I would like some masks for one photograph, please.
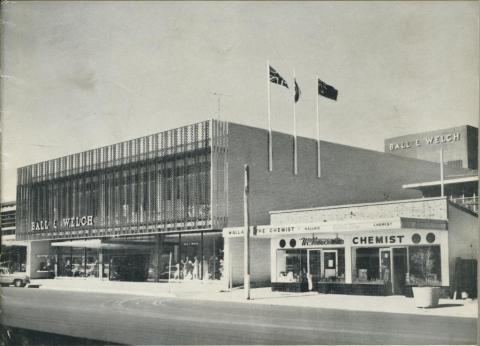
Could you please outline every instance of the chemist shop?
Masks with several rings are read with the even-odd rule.
[[[378,295],[405,294],[409,286],[426,283],[437,286],[449,286],[448,277],[448,235],[445,222],[398,218],[361,222],[360,221],[303,225],[295,225],[283,228],[289,232],[277,234],[271,238],[272,290],[297,291],[317,290],[322,293]]]
[[[379,220],[359,220],[289,225],[259,226],[252,232],[251,243],[255,244],[261,238],[270,238],[270,252],[271,282],[272,290],[298,292],[313,290],[324,293],[374,295],[408,294],[408,290],[413,286],[427,283],[436,286],[449,286],[448,244],[447,222],[440,220],[428,220],[397,217]],[[227,237],[239,237],[244,233],[231,229],[223,234]],[[255,257],[251,263],[253,273],[257,271]]]

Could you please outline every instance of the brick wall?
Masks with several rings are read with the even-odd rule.
[[[228,173],[228,227],[243,226],[243,199],[244,163],[250,164],[250,188],[251,224],[269,224],[269,211],[380,201],[418,198],[422,196],[418,191],[402,189],[402,184],[439,179],[439,167],[436,163],[401,157],[389,154],[321,141],[322,177],[317,179],[316,140],[298,137],[298,176],[293,175],[293,137],[289,135],[273,132],[273,172],[268,172],[268,134],[266,130],[229,123]]]
[[[336,206],[324,208],[315,208],[311,209],[271,213],[271,224],[309,223],[311,222],[338,221],[387,218],[394,217],[424,218],[427,219],[438,219],[447,220],[447,199],[441,198],[409,200],[358,205],[352,205]]]

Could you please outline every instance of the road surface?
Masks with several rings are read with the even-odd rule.
[[[125,295],[58,291],[37,289],[2,288],[2,322],[9,326],[126,344],[352,344],[476,344],[476,320],[472,319],[369,312],[358,312],[313,308],[277,306],[243,303],[232,303]]]

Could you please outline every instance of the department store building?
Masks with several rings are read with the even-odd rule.
[[[401,188],[410,182],[438,180],[439,167],[437,163],[321,141],[321,178],[317,174],[317,143],[314,139],[298,137],[298,174],[293,173],[293,137],[289,134],[272,132],[273,170],[268,168],[268,130],[217,120],[209,120],[19,168],[17,184],[16,239],[27,242],[27,272],[33,278],[72,276],[115,280],[160,281],[171,278],[182,280],[226,280],[224,228],[243,226],[243,201],[244,163],[250,166],[251,223],[258,225],[270,224],[270,211],[417,198],[423,196],[419,190]],[[445,175],[464,174],[466,170],[459,167],[446,167]]]

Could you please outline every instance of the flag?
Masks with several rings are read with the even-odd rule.
[[[294,80],[295,86],[295,92],[294,101],[297,102],[298,102],[299,99],[301,94],[301,91],[296,81],[296,79]]]
[[[284,78],[279,75],[279,74],[273,67],[269,66],[269,74],[270,82],[277,84],[278,84],[287,88],[288,88],[288,85]]]
[[[338,90],[331,86],[318,79],[318,94],[325,97],[336,101],[337,100]]]

